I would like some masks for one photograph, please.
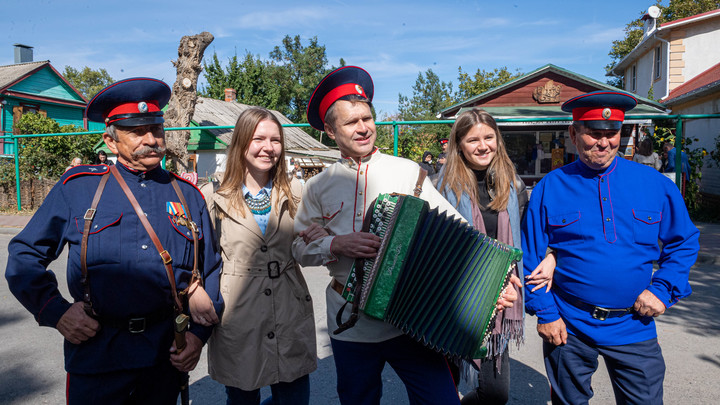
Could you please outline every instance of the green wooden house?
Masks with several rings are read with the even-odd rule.
[[[55,120],[61,125],[73,125],[91,130],[102,130],[102,124],[91,123],[88,129],[88,123],[84,118],[84,110],[88,101],[47,61],[17,63],[12,65],[0,66],[0,133],[5,136],[14,133],[14,123],[25,113],[39,113]],[[3,154],[14,154],[14,144],[0,138],[0,149]]]

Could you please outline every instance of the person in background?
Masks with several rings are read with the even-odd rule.
[[[562,110],[573,114],[573,123],[568,129],[570,137],[578,152],[578,160],[550,172],[534,187],[525,216],[523,238],[525,274],[540,262],[549,247],[557,254],[557,266],[552,277],[553,289],[526,291],[526,312],[538,317],[537,333],[543,338],[543,354],[553,404],[587,404],[593,395],[591,379],[598,366],[598,356],[603,355],[618,404],[662,404],[665,364],[657,337],[654,318],[691,293],[688,277],[699,250],[698,231],[692,222],[677,187],[657,170],[617,157],[625,112],[635,107],[637,101],[632,95],[617,91],[598,91],[573,97],[562,105]]]
[[[446,154],[447,153],[443,152],[439,154],[438,155],[436,166],[435,164],[436,173],[439,173],[443,167],[446,163],[447,157],[446,159]]]
[[[448,143],[449,142],[448,138],[443,138],[439,140],[442,150],[443,153],[447,153]]]
[[[657,153],[653,151],[653,143],[651,137],[644,137],[640,143],[638,148],[633,158],[633,161],[642,164],[652,167],[656,170],[660,171],[662,164],[661,160]]]
[[[431,152],[427,151],[426,150],[423,154],[422,160],[419,162],[419,166],[426,171],[428,176],[433,176],[436,172],[433,163],[433,156]]]
[[[300,268],[290,252],[295,235],[293,228],[302,186],[294,176],[289,181],[286,172],[283,127],[270,110],[254,107],[244,111],[237,120],[228,152],[227,168],[220,183],[208,183],[203,189],[214,225],[224,266],[220,281],[222,296],[227,305],[221,322],[215,329],[208,343],[209,375],[226,386],[227,405],[260,404],[260,387],[270,386],[273,397],[264,403],[277,405],[288,404],[307,404],[309,400],[309,374],[317,368],[315,330],[312,299]],[[328,234],[320,227],[312,224],[305,232],[309,241]]]
[[[106,152],[102,150],[100,150],[97,155],[96,159],[95,164],[104,164],[109,166],[114,164],[112,160],[108,159]]]
[[[440,174],[438,188],[442,194],[475,229],[504,243],[521,248],[521,219],[528,202],[528,196],[525,185],[518,175],[507,153],[504,141],[493,117],[482,109],[472,109],[459,115],[452,128],[447,152],[448,156],[447,162]],[[504,404],[508,401],[510,384],[509,343],[513,342],[518,346],[523,342],[523,311],[522,294],[517,286],[511,284],[519,298],[514,306],[498,314],[492,327],[492,334],[488,344],[488,357],[475,360],[473,365],[466,364],[462,371],[467,380],[478,386],[463,396],[461,404]],[[555,264],[553,254],[548,256],[540,266],[549,266],[550,277]],[[517,277],[523,273],[522,262],[513,271]],[[541,284],[542,274],[529,284]]]
[[[67,167],[66,167],[65,171],[82,164],[82,159],[78,157],[76,157],[71,160],[71,164]]]
[[[664,142],[664,148],[666,160],[665,173],[675,173],[676,161],[676,149],[673,144],[669,142]],[[681,170],[682,174],[681,179],[681,192],[684,197],[685,194],[686,184],[690,179],[690,167],[688,158],[686,152],[682,150],[681,155]]]
[[[295,161],[293,163],[292,176],[300,182],[300,184],[304,185],[305,184],[304,171],[300,165],[299,162]]]

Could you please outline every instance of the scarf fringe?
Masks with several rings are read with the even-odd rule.
[[[485,359],[476,359],[471,363],[467,361],[460,360],[458,365],[460,369],[461,376],[461,380],[469,386],[474,387],[478,386],[478,371],[481,361],[486,361],[490,360],[494,361],[496,370],[500,375],[501,371],[501,356],[507,348],[510,341],[514,339],[517,350],[524,342],[524,323],[522,319],[516,320],[503,319],[501,331],[499,334],[493,333],[487,343],[488,354]]]

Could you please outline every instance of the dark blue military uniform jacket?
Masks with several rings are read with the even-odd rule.
[[[73,301],[82,301],[83,289],[81,284],[80,253],[85,211],[89,208],[102,174],[108,171],[105,165],[75,167],[65,173],[28,224],[10,243],[6,275],[11,291],[34,316],[40,325],[54,327],[71,305],[59,292],[55,275],[46,269],[49,263],[58,257],[66,244],[69,248],[67,274],[68,287]],[[129,319],[173,308],[170,284],[160,256],[130,203],[114,177],[110,176],[97,209],[88,240],[87,262],[93,308],[101,318]],[[101,330],[92,338],[78,345],[65,341],[65,366],[69,373],[94,373],[151,366],[168,358],[173,336],[172,312],[167,320],[147,327],[143,333],[132,333],[126,328],[117,328],[101,324]],[[140,173],[118,163],[117,168],[142,208],[163,246],[171,254],[178,292],[187,287],[191,277],[193,262],[193,239],[189,229],[177,223],[168,211],[167,202],[180,202],[170,182],[172,175],[160,168]],[[194,186],[178,178],[178,183],[189,206],[189,210],[199,229],[199,267],[205,281],[205,287],[218,312],[222,310],[222,299],[219,293],[219,278],[221,259],[215,245],[211,222],[203,196]],[[190,331],[205,342],[213,329],[191,324]]]

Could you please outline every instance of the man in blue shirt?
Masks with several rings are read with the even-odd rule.
[[[100,91],[89,103],[86,114],[89,120],[106,123],[105,144],[119,157],[116,166],[82,165],[69,169],[54,187],[26,227],[10,242],[6,276],[11,291],[34,316],[39,325],[56,328],[64,338],[68,404],[119,404],[134,403],[175,404],[181,385],[181,373],[193,369],[198,362],[203,344],[209,337],[222,305],[219,287],[221,259],[214,242],[214,234],[203,196],[193,185],[162,169],[160,163],[165,151],[162,109],[170,98],[170,89],[162,80],[135,78],[115,83]],[[182,292],[192,283],[187,295],[208,293],[214,305],[203,308],[193,307],[193,322],[185,335],[186,347],[181,352],[174,343],[174,319],[183,308],[187,314],[188,304],[182,302]],[[60,292],[55,274],[47,269],[48,264],[59,256],[67,244],[68,248],[67,283],[71,297],[65,298]],[[205,289],[197,286],[198,277],[205,280]],[[132,204],[127,196],[133,196],[137,204]]]
[[[601,91],[576,96],[563,104],[562,110],[573,113],[573,123],[569,128],[570,137],[578,151],[578,160],[546,175],[533,190],[524,224],[523,245],[526,275],[540,263],[549,247],[558,255],[552,291],[526,291],[526,312],[538,316],[538,333],[543,338],[545,363],[552,390],[552,403],[571,404],[586,404],[592,396],[591,378],[598,365],[597,356],[602,355],[605,359],[618,403],[661,403],[665,365],[657,339],[654,318],[678,301],[692,293],[687,276],[697,257],[699,233],[691,221],[677,187],[654,169],[617,157],[625,111],[632,109],[638,103],[631,95],[619,92]],[[653,261],[657,261],[659,269],[653,273]]]

